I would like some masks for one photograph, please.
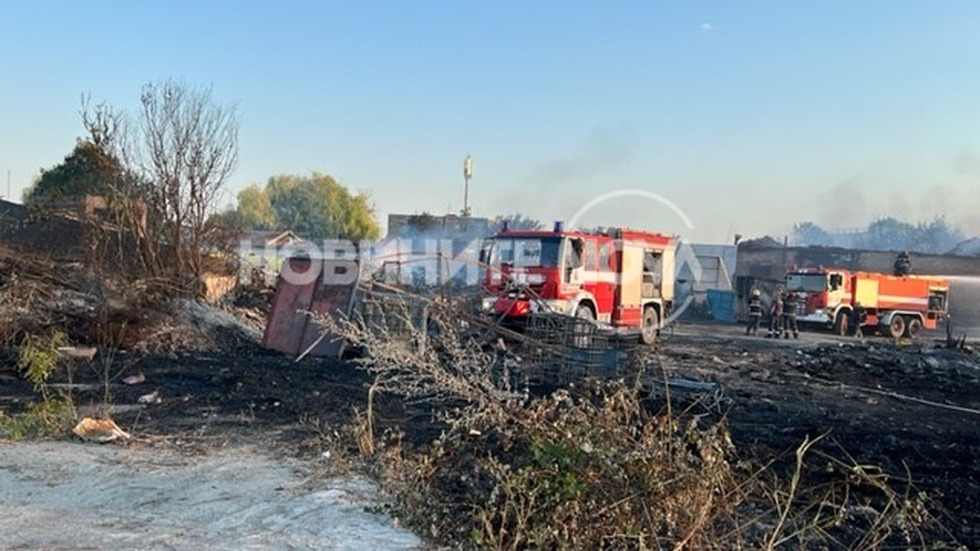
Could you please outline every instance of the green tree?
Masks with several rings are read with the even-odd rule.
[[[277,221],[276,214],[272,207],[269,196],[263,188],[253,184],[247,187],[238,193],[238,206],[234,213],[236,223],[242,227],[257,230],[271,230],[277,228]]]
[[[88,139],[79,139],[73,150],[62,162],[47,170],[42,169],[40,176],[32,187],[24,192],[24,203],[36,205],[46,200],[64,197],[77,197],[87,195],[114,195],[127,172],[116,156],[106,151],[103,147]]]
[[[328,175],[315,172],[308,176],[285,174],[270,178],[263,189],[253,184],[238,194],[238,206],[233,217],[243,229],[252,230],[274,229],[279,230],[291,230],[308,239],[324,239],[341,238],[357,242],[367,239],[377,239],[380,235],[380,228],[368,196],[363,193],[352,194],[347,188]]]

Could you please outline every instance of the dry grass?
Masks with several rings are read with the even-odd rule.
[[[361,365],[377,377],[371,390],[430,404],[444,430],[436,441],[423,447],[407,447],[401,438],[377,438],[370,406],[350,429],[353,446],[371,465],[394,500],[396,513],[420,533],[446,545],[492,549],[562,548],[567,549],[838,549],[955,548],[951,538],[932,514],[936,506],[905,479],[896,481],[874,467],[856,463],[842,450],[827,451],[824,438],[806,439],[787,457],[760,459],[740,456],[722,418],[671,411],[668,404],[652,405],[635,386],[621,381],[582,381],[576,386],[541,396],[514,393],[506,378],[497,376],[502,358],[467,335],[467,327],[450,308],[432,304],[428,329],[409,336],[386,329],[410,320],[407,310],[388,309],[400,323],[370,325],[355,321],[319,320],[330,331],[369,351]]]

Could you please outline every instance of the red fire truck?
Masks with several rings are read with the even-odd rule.
[[[826,326],[843,336],[849,332],[855,306],[859,304],[866,310],[865,325],[878,328],[895,338],[904,337],[915,338],[923,328],[936,329],[938,321],[948,316],[949,282],[942,278],[930,276],[899,276],[869,272],[851,272],[847,270],[817,267],[792,270],[786,275],[786,290],[796,293],[802,298],[798,302],[798,321]]]
[[[662,321],[669,315],[674,295],[674,258],[677,241],[671,236],[619,228],[593,232],[567,231],[558,222],[552,231],[504,230],[485,242],[481,255],[482,261],[488,265],[485,286],[488,295],[484,302],[484,309],[510,321],[519,321],[536,312],[554,312],[593,320],[623,332],[637,332],[644,343],[654,342]]]

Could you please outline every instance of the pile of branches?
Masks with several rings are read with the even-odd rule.
[[[360,365],[375,376],[366,411],[360,413],[354,429],[358,448],[393,499],[394,513],[420,533],[441,544],[494,549],[559,548],[582,549],[721,548],[760,547],[771,549],[790,543],[798,547],[864,549],[925,547],[950,538],[932,514],[930,500],[906,484],[897,489],[890,476],[872,467],[839,460],[815,448],[816,441],[804,440],[786,472],[772,468],[773,463],[739,456],[723,420],[671,411],[669,403],[653,404],[629,381],[588,381],[541,396],[519,391],[502,375],[501,352],[477,339],[452,304],[432,303],[427,328],[410,339],[386,332],[384,324],[366,324],[353,320],[318,319],[330,334],[340,335],[369,352]],[[426,403],[442,431],[435,441],[411,446],[412,438],[379,438],[370,405],[378,392],[398,396],[407,403]],[[820,469],[808,469],[806,457],[821,456]],[[394,308],[386,315],[403,316]]]
[[[188,299],[165,278],[127,279],[123,275],[100,272],[80,263],[60,262],[42,256],[0,248],[0,349],[12,351],[30,336],[50,336],[57,332],[65,333],[70,343],[157,353],[181,350],[208,350],[249,346],[258,340],[258,332],[223,312]]]

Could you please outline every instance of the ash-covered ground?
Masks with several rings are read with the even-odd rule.
[[[743,327],[713,324],[684,324],[663,334],[661,363],[667,382],[682,380],[717,386],[667,384],[674,406],[716,418],[726,417],[738,454],[756,461],[790,457],[803,438],[827,434],[818,447],[821,453],[879,467],[897,482],[910,476],[916,490],[928,493],[940,507],[944,524],[960,544],[980,548],[980,439],[976,429],[980,418],[980,356],[967,350],[945,348],[935,333],[913,343],[897,343],[878,337],[856,340],[805,331],[797,341],[744,336]],[[314,437],[351,421],[353,408],[365,406],[370,379],[351,362],[309,357],[299,363],[251,345],[219,353],[114,356],[119,373],[111,388],[114,420],[135,437],[129,443],[109,445],[134,452],[137,463],[156,447],[204,459],[187,462],[202,489],[226,475],[201,465],[223,465],[228,453],[255,457],[257,471],[242,473],[240,480],[266,475],[263,470],[302,463],[313,469],[329,450]],[[58,470],[66,478],[76,469],[86,474],[106,459],[77,443],[53,452],[51,442],[17,444],[20,465],[3,473],[17,485],[3,485],[4,505],[29,503],[25,493],[43,497],[49,491],[52,454],[71,453],[73,463]],[[437,434],[426,411],[405,408],[393,397],[381,395],[377,413],[381,425],[404,427],[408,438],[422,444]],[[76,402],[83,411],[97,412],[103,402],[97,356],[92,365],[80,364],[75,368]],[[0,369],[0,407],[10,414],[37,398],[29,384],[18,379],[10,362]],[[168,503],[180,497],[181,487],[145,486],[143,469],[120,471],[112,484],[119,487],[144,488]],[[275,529],[299,548],[315,548],[306,513],[276,524]],[[24,507],[0,529],[7,538],[32,522],[26,517],[36,513],[38,523],[51,522],[54,509]],[[118,539],[119,522],[94,523],[85,516],[87,541],[121,542],[124,547],[138,540]],[[195,526],[177,546],[214,543],[207,526]],[[147,497],[136,520],[123,510],[110,513],[138,526],[153,517],[151,497]],[[119,509],[120,501],[99,502],[92,494],[85,510]],[[118,382],[128,374],[142,374],[146,381],[129,387]],[[139,397],[157,392],[160,402],[140,406]],[[40,540],[7,540],[7,547],[30,546]],[[256,510],[255,522],[269,522],[261,517],[280,513]],[[650,400],[662,399],[665,392],[654,384]],[[111,452],[113,463],[127,461],[127,453]],[[248,509],[245,503],[227,503],[231,511]],[[240,499],[231,491],[219,497],[226,501]],[[305,511],[313,505],[307,500],[294,504]],[[346,548],[326,540],[320,548]],[[259,548],[274,540],[254,540]],[[412,541],[397,534],[392,542]],[[19,501],[8,494],[15,486]]]

